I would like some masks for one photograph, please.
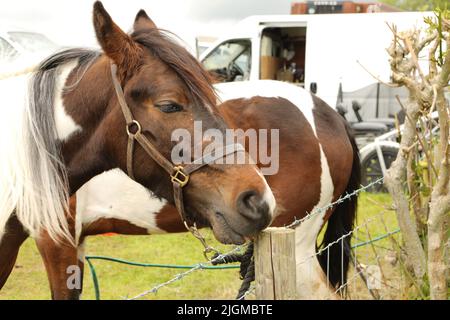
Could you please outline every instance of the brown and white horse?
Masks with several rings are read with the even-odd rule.
[[[321,100],[308,92],[293,85],[274,81],[255,81],[238,83],[216,84],[220,100],[225,101],[218,109],[229,127],[246,131],[250,129],[279,129],[279,169],[276,174],[265,177],[275,196],[277,204],[277,215],[271,226],[284,226],[337,199],[345,192],[350,193],[359,187],[359,161],[357,147],[343,118]],[[87,236],[110,232],[137,235],[183,232],[185,228],[174,206],[159,198],[130,179],[121,170],[111,170],[96,177],[83,186],[72,200],[72,208],[80,222],[78,234],[82,244]],[[296,228],[296,252],[298,275],[304,275],[296,281],[301,299],[338,298],[333,293],[334,289],[345,283],[349,260],[348,251],[339,245],[332,246],[316,259],[307,259],[317,252],[317,236],[327,220],[328,222],[322,246],[334,241],[352,229],[355,216],[357,199],[353,198],[326,212],[314,215]],[[343,245],[348,246],[351,240],[347,236]]]
[[[267,175],[266,179],[275,195],[278,207],[273,226],[284,226],[335,200],[345,192],[350,193],[359,187],[359,162],[357,148],[345,122],[338,114],[318,98],[304,90],[290,84],[272,81],[256,81],[239,83],[217,84],[216,88],[223,103],[219,108],[229,127],[246,131],[250,129],[279,129],[279,155],[278,172],[273,175]],[[87,236],[109,232],[136,235],[184,232],[185,228],[174,207],[131,180],[121,170],[112,170],[94,178],[82,187],[73,199],[72,208],[80,222],[78,234],[82,244]],[[342,248],[341,243],[332,247],[317,259],[307,259],[315,254],[317,237],[325,222],[329,221],[322,246],[326,246],[351,230],[355,216],[356,198],[338,205],[334,210],[314,215],[296,228],[296,241],[298,268],[298,291],[301,299],[326,298],[337,298],[333,293],[334,289],[345,283],[349,260],[347,248]],[[348,236],[343,245],[348,247],[350,240]],[[106,192],[99,193],[100,188]],[[259,161],[258,166],[264,167]]]
[[[356,146],[343,119],[322,101],[313,95],[292,85],[272,81],[220,84],[215,86],[223,103],[218,109],[230,128],[244,129],[279,129],[279,169],[277,173],[266,178],[276,197],[278,214],[272,225],[283,226],[336,199],[345,192],[350,192],[359,187],[359,161]],[[133,181],[120,170],[110,170],[91,179],[71,199],[71,209],[77,220],[76,232],[80,255],[80,265],[83,260],[82,251],[87,236],[110,232],[134,235],[156,234],[182,232],[186,230],[174,206]],[[304,276],[298,279],[298,291],[302,299],[333,297],[332,290],[345,281],[349,258],[346,249],[341,261],[341,245],[333,246],[317,259],[305,259],[315,254],[317,237],[324,223],[328,221],[323,245],[327,245],[352,229],[355,216],[356,198],[340,204],[333,210],[314,216],[296,228],[298,274]],[[17,250],[21,242],[13,236],[8,244],[12,250]],[[3,268],[2,276],[6,277],[10,273]],[[326,274],[328,274],[331,288],[327,285]],[[351,239],[345,238],[346,246]],[[15,263],[13,258],[9,263]]]
[[[4,80],[0,84],[1,105],[0,113],[0,289],[14,266],[19,247],[30,234],[34,238],[46,266],[53,298],[58,299],[78,298],[81,290],[67,287],[67,267],[82,264],[78,258],[81,251],[79,245],[81,219],[69,213],[69,197],[94,176],[114,168],[126,171],[128,136],[135,128],[126,123],[120,99],[112,83],[116,75],[124,92],[124,98],[135,120],[139,122],[143,137],[166,159],[170,159],[172,147],[171,134],[175,129],[182,128],[193,135],[193,120],[201,120],[204,127],[224,131],[227,125],[215,109],[216,98],[209,76],[193,56],[158,30],[143,10],[137,14],[132,35],[125,34],[113,21],[100,2],[95,2],[93,18],[94,27],[102,52],[74,49],[61,52],[50,57],[41,64],[28,85],[27,77],[16,77]],[[239,243],[263,229],[272,221],[275,204],[273,194],[256,166],[251,164],[225,165],[211,163],[191,175],[188,186],[183,189],[186,212],[191,220],[211,226],[218,240],[227,243]],[[136,146],[131,156],[135,181],[168,203],[175,203],[169,174],[141,146]],[[105,186],[94,193],[101,194],[114,186]],[[111,74],[111,64],[117,65],[117,73]],[[203,148],[208,141],[200,141]]]

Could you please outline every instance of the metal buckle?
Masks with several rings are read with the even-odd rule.
[[[128,136],[132,137],[136,136],[136,135],[141,133],[141,127],[140,123],[136,120],[132,120],[132,122],[126,125],[126,131],[128,135]],[[135,133],[132,132],[131,133],[130,128],[132,125],[136,125],[137,127],[137,129]]]
[[[177,183],[181,186],[179,187],[183,187],[188,183],[189,179],[189,175],[183,172],[183,167],[181,166],[176,166],[172,169],[174,169],[174,173],[171,176],[171,180],[173,183]]]

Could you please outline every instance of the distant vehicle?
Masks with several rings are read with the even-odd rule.
[[[216,37],[206,36],[198,36],[195,38],[196,48],[196,57],[199,58],[217,39]]]
[[[44,35],[39,33],[24,31],[6,31],[0,32],[0,61],[10,61],[21,55],[27,54],[46,53],[50,51],[53,51],[59,47]]]
[[[376,80],[367,70],[386,82],[390,82],[390,74],[389,57],[385,49],[390,45],[393,36],[386,23],[394,24],[401,30],[424,26],[424,17],[431,16],[432,12],[393,12],[387,13],[295,15],[269,15],[248,17],[237,24],[226,37],[218,40],[201,55],[200,59],[207,70],[216,75],[219,80],[226,82],[265,79],[288,81],[304,87],[315,93],[332,107],[336,108],[340,91],[351,93],[361,93],[362,97],[353,95],[349,103],[341,106],[347,109],[347,119],[354,122],[358,121],[351,104],[353,99],[361,105],[360,112],[362,119],[387,118],[399,110],[389,110],[394,104],[387,104],[385,96],[377,95]],[[374,91],[371,98],[367,99],[367,91]]]
[[[374,141],[360,149],[360,153],[362,173],[362,184],[367,185],[384,176],[387,170],[395,159],[400,148],[400,138],[403,132],[404,124],[375,138]],[[431,136],[437,136],[439,132],[438,115],[437,111],[435,111],[431,114],[430,119],[424,116],[423,121],[431,128]],[[386,190],[380,183],[369,188],[369,191],[376,192]],[[446,98],[450,101],[450,93],[446,91]],[[422,153],[422,157],[424,157],[423,152]]]
[[[45,57],[56,50],[60,47],[53,42],[44,35],[39,33],[26,31],[6,31],[2,30],[0,33],[0,78],[22,73],[33,67]]]

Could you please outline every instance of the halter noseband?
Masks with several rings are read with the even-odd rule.
[[[164,157],[146,137],[142,133],[142,128],[139,122],[133,118],[131,111],[126,102],[122,88],[117,78],[117,66],[111,63],[111,74],[118,101],[126,121],[126,131],[128,136],[127,155],[127,172],[130,177],[135,180],[133,172],[133,160],[134,142],[137,141],[140,145],[153,160],[169,174],[173,185],[174,195],[174,201],[177,209],[183,222],[189,230],[198,238],[202,241],[199,237],[194,222],[193,227],[188,225],[188,218],[184,209],[183,196],[183,192],[182,188],[189,182],[189,178],[192,173],[213,162],[228,155],[241,151],[245,151],[244,147],[240,144],[231,144],[215,150],[211,153],[202,156],[191,163],[183,166],[179,165],[175,165]]]

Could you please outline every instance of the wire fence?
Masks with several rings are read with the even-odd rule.
[[[350,283],[355,284],[358,280],[360,285],[354,285],[360,290],[368,292],[369,296],[364,298],[382,299],[383,295],[379,293],[381,287],[394,287],[387,283],[382,264],[378,251],[383,250],[394,253],[394,249],[382,247],[375,244],[386,239],[392,240],[392,237],[400,231],[399,229],[389,230],[384,223],[383,216],[387,212],[385,210],[358,225],[351,231],[343,235],[334,241],[316,251],[316,253],[305,257],[300,261],[297,262],[297,266],[314,260],[325,251],[329,251],[331,247],[340,245],[342,254],[346,250],[350,250],[352,258],[352,269],[346,282],[341,284],[338,288],[334,288],[330,293],[344,297],[349,298],[350,292],[348,289]],[[86,256],[86,260],[90,269],[94,286],[96,299],[101,299],[100,288],[97,273],[92,260],[104,260],[133,266],[178,269],[185,269],[185,271],[178,273],[166,281],[152,287],[152,288],[130,298],[124,297],[126,299],[131,300],[140,299],[150,294],[155,294],[161,289],[185,278],[197,271],[209,269],[213,270],[232,269],[238,269],[238,265],[217,266],[213,264],[228,255],[245,250],[246,245],[241,245],[234,248],[226,254],[222,254],[207,262],[202,262],[192,265],[177,265],[142,263],[129,261],[121,259],[101,256]],[[352,192],[341,197],[337,200],[323,207],[318,208],[300,219],[296,219],[290,224],[285,227],[289,228],[294,228],[298,226],[303,222],[318,214],[322,213],[370,188],[375,185],[384,182],[382,177]],[[368,227],[372,222],[382,219],[385,229],[385,233],[372,237],[368,231]],[[245,293],[238,297],[238,300],[246,299],[255,293],[257,287],[253,284]],[[371,257],[362,257],[360,248],[370,245],[372,253]],[[358,241],[349,248],[345,248],[344,238],[353,237]],[[367,239],[361,240],[356,235],[364,230],[365,228]],[[359,260],[366,258],[367,264],[362,264]],[[354,292],[351,294],[354,298],[359,298]],[[329,276],[327,273],[327,281]]]

